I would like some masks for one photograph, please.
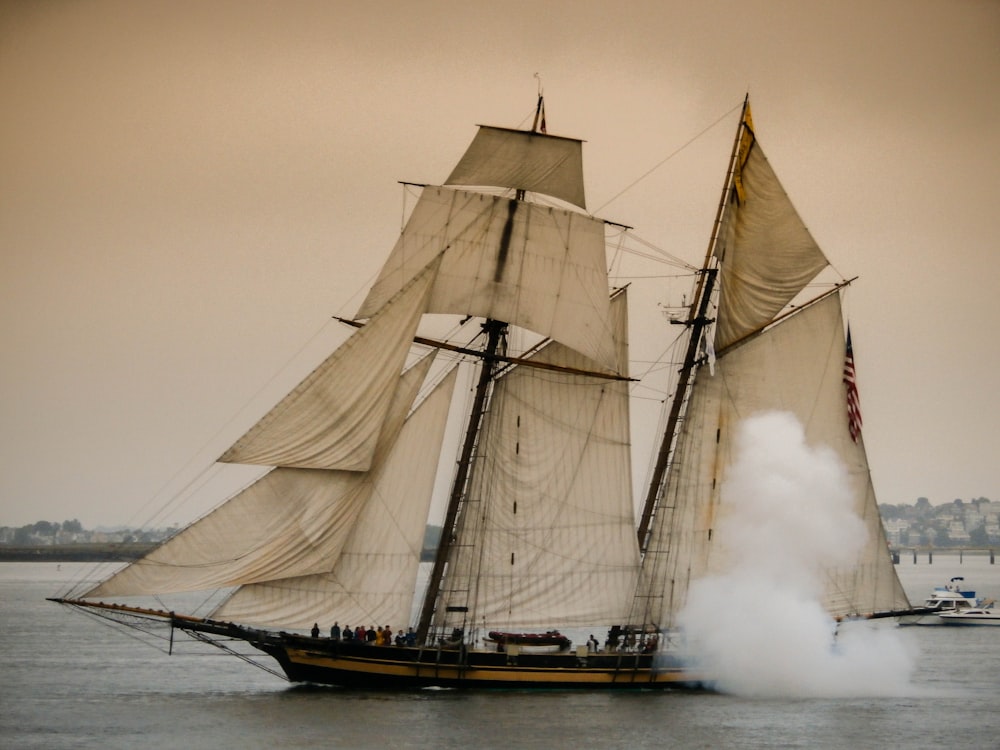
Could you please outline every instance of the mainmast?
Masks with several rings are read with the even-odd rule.
[[[714,288],[717,272],[716,246],[719,240],[725,208],[732,186],[741,143],[746,125],[745,118],[749,103],[748,95],[744,102],[729,165],[702,270],[699,277],[687,320],[681,323],[689,327],[690,333],[684,360],[680,370],[676,389],[640,518],[637,534],[640,550],[646,552],[652,520],[657,512],[659,501],[662,496],[664,479],[681,418],[681,413],[699,354],[705,329],[710,322],[706,315]]]

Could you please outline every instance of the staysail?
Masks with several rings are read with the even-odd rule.
[[[384,459],[378,460],[365,482],[366,498],[356,522],[352,526],[333,566],[323,572],[256,583],[241,587],[211,615],[219,619],[307,629],[314,622],[370,625],[376,623],[400,627],[409,623],[425,529],[446,421],[457,372],[455,367],[409,417]]]
[[[84,598],[168,593],[226,587],[331,571],[374,488],[369,472],[278,467],[210,513],[181,531],[168,541],[84,594]],[[400,378],[376,457],[387,456],[434,358],[427,356]]]
[[[518,366],[498,378],[480,439],[480,460],[476,463],[437,611],[436,628],[445,630],[468,623],[497,629],[606,625],[619,620],[630,599],[639,566],[632,505],[627,382]],[[626,295],[623,290],[612,302],[618,371],[625,371],[628,362]],[[594,364],[563,344],[549,343],[529,359],[591,370]]]
[[[432,262],[405,285],[372,316],[369,324],[360,329],[275,406],[218,460],[225,462],[290,467],[365,471],[369,468],[397,382],[419,321],[425,310],[436,267]]]

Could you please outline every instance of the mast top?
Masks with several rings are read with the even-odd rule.
[[[535,76],[538,80],[538,93],[536,109],[532,129],[533,132],[547,133],[544,109],[544,98],[540,76],[536,72]]]

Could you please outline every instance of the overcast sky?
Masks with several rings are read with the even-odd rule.
[[[995,0],[718,1],[296,2],[94,0],[0,4],[0,526],[78,518],[87,526],[133,522],[212,462],[277,395],[313,366],[343,333],[325,324],[333,313],[351,315],[399,231],[404,201],[398,181],[441,182],[481,124],[528,127],[540,76],[546,96],[549,132],[584,138],[588,204],[600,216],[633,226],[641,239],[697,265],[704,255],[743,96],[749,91],[760,142],[808,226],[840,274],[860,277],[847,295],[874,487],[883,503],[1000,497],[996,434],[1000,424],[1000,307],[996,201],[1000,190],[1000,3]],[[631,322],[662,349],[672,334],[653,306]],[[204,508],[183,507],[170,521],[189,521]]]

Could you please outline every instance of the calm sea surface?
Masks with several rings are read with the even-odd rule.
[[[306,748],[574,748],[660,748],[1000,748],[1000,628],[899,628],[899,633],[915,652],[916,667],[910,685],[887,697],[753,699],[713,693],[491,692],[424,691],[382,694],[296,686],[212,648],[179,638],[170,657],[165,652],[170,642],[154,640],[163,651],[99,621],[45,601],[79,578],[85,565],[0,563],[0,748]],[[958,574],[981,595],[1000,596],[1000,564],[991,567],[987,558],[937,554],[932,565],[906,556],[897,569],[912,600],[922,601],[931,588]]]

